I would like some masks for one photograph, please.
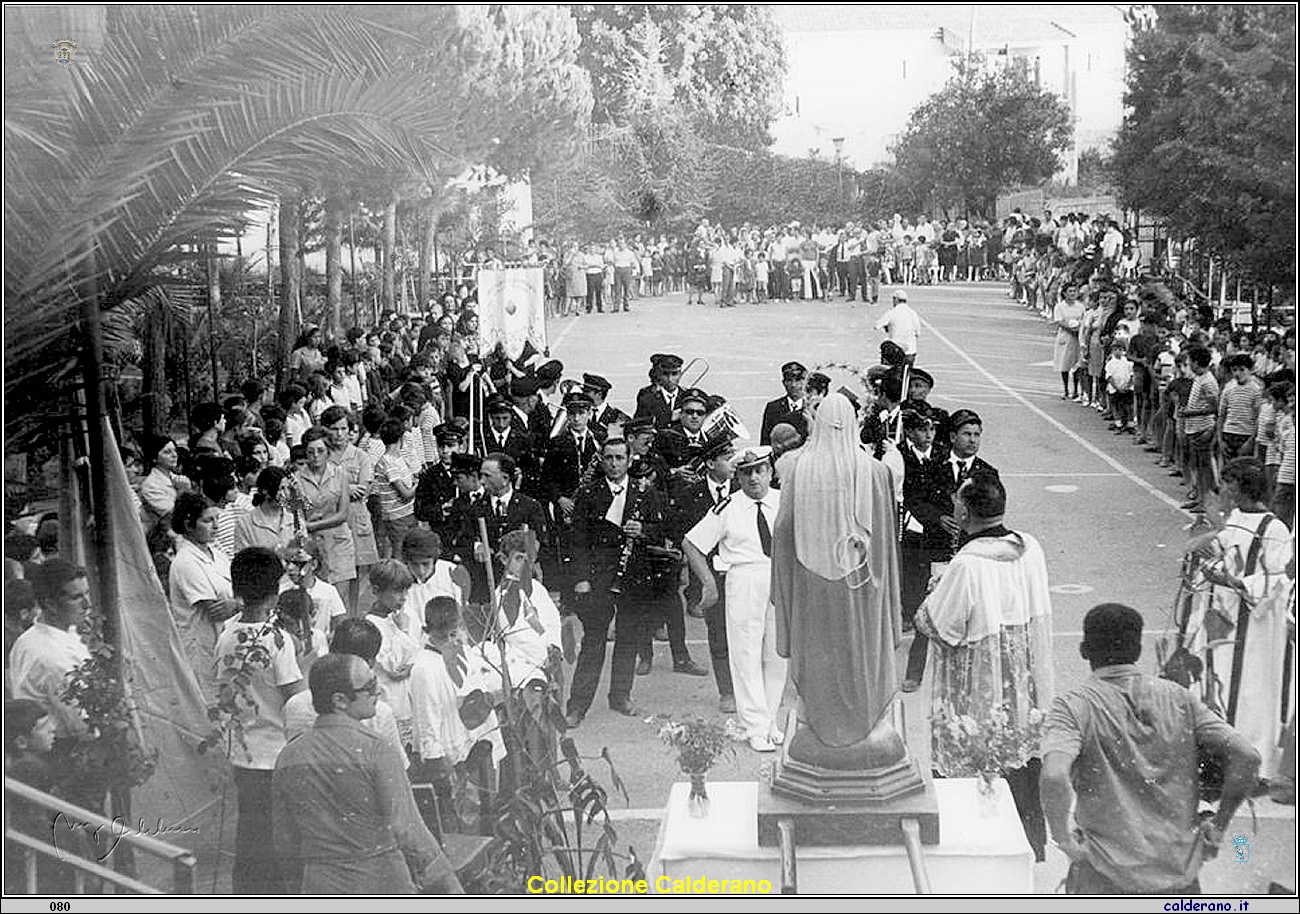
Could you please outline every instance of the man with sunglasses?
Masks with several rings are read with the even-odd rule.
[[[655,447],[669,469],[676,469],[689,463],[702,453],[705,443],[703,425],[707,410],[708,399],[705,393],[698,389],[687,389],[681,396],[680,418],[658,433]]]
[[[294,894],[413,894],[420,892],[462,893],[462,888],[445,855],[421,819],[397,749],[361,725],[375,715],[381,689],[375,674],[361,657],[332,652],[315,661],[308,676],[316,717],[314,725],[289,743],[276,762],[271,798],[275,824],[275,847],[285,875],[285,890]]]

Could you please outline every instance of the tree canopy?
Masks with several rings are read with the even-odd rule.
[[[1069,107],[1054,94],[1039,90],[1024,70],[1014,66],[992,68],[979,56],[956,60],[955,72],[946,85],[914,110],[904,132],[894,148],[896,172],[903,181],[944,209],[957,209],[969,215],[989,215],[999,192],[1021,184],[1035,184],[1047,179],[1061,167],[1059,154],[1069,146],[1074,132]]]
[[[1114,148],[1113,168],[1125,205],[1160,215],[1174,235],[1195,239],[1202,248],[1259,281],[1287,285],[1294,283],[1295,251],[1296,11],[1294,5],[1162,5],[1136,28],[1128,57],[1127,112]]]

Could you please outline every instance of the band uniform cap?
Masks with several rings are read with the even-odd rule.
[[[536,369],[536,378],[544,385],[548,385],[559,380],[563,372],[563,365],[560,361],[552,359],[544,362]]]
[[[933,426],[935,422],[934,417],[925,409],[908,407],[903,409],[901,414],[903,429],[912,430]]]
[[[594,408],[594,401],[587,394],[577,391],[568,394],[563,401],[564,408],[571,412],[583,410],[583,409],[590,410]]]
[[[604,377],[596,374],[584,373],[582,376],[582,387],[592,389],[606,393],[612,389],[612,384]]]
[[[805,366],[796,361],[786,362],[782,367],[782,378],[796,380],[806,378],[808,372]]]
[[[909,372],[909,378],[913,380],[919,380],[925,383],[932,389],[934,388],[934,380],[931,374],[923,369],[912,367]]]
[[[643,479],[648,477],[654,473],[656,468],[651,462],[643,459],[632,462],[629,466],[627,476],[632,479]]]
[[[408,562],[435,559],[439,556],[440,552],[437,547],[436,535],[431,531],[420,528],[413,528],[402,538],[401,551],[403,560]]]
[[[689,402],[695,402],[707,409],[709,397],[701,389],[685,389],[679,403],[683,407]]]
[[[982,426],[982,420],[980,416],[972,410],[966,409],[959,409],[953,413],[950,417],[948,426],[950,431],[955,432],[959,431],[964,426],[970,424],[978,424]]]
[[[765,463],[770,463],[772,451],[771,446],[752,446],[736,454],[732,459],[732,465],[738,471],[758,466]]]
[[[463,416],[457,416],[449,419],[446,424],[459,430],[464,436],[468,436],[469,422],[468,418]]]
[[[507,399],[498,395],[490,398],[487,402],[485,409],[485,414],[490,415],[509,414],[513,412],[512,406]]]
[[[655,431],[655,425],[653,417],[643,416],[629,420],[623,424],[623,431],[624,437],[629,437],[635,434]]]
[[[454,474],[477,474],[481,468],[481,458],[473,454],[461,453],[452,454],[451,465],[451,472]]]
[[[526,376],[525,377],[513,379],[510,386],[511,395],[521,397],[530,396],[536,394],[539,389],[537,379]]]
[[[724,434],[718,437],[708,439],[702,448],[700,458],[706,461],[710,461],[729,454],[734,451],[733,437],[729,434]]]
[[[671,372],[680,370],[683,366],[683,360],[678,356],[674,354],[655,354],[651,356],[651,362],[653,367],[659,370]]]
[[[435,439],[439,445],[443,445],[454,444],[464,440],[466,436],[466,432],[458,426],[447,423],[436,426],[433,432]]]

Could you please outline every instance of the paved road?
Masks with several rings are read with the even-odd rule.
[[[1096,412],[1060,399],[1059,380],[1050,365],[1053,335],[1043,321],[1009,300],[1001,283],[909,288],[909,298],[925,322],[917,363],[936,377],[931,401],[946,409],[974,408],[985,420],[981,455],[998,468],[1008,488],[1008,526],[1034,533],[1045,549],[1052,587],[1057,687],[1068,690],[1088,675],[1077,652],[1083,614],[1094,604],[1115,599],[1140,609],[1148,625],[1142,664],[1154,669],[1154,638],[1168,627],[1188,515],[1177,508],[1184,492],[1131,437],[1111,434]],[[872,327],[889,293],[882,290],[882,304],[831,302],[772,303],[727,309],[684,305],[684,294],[636,301],[630,314],[600,314],[556,321],[550,325],[552,354],[566,363],[566,378],[594,370],[612,381],[611,403],[629,409],[637,389],[647,383],[648,355],[660,351],[707,359],[710,370],[699,386],[727,397],[756,436],[764,402],[781,394],[779,365],[794,358],[809,366],[851,365],[863,370],[876,363],[883,335]],[[624,834],[644,860],[652,853],[657,814],[678,774],[668,749],[659,743],[652,723],[622,717],[605,709],[603,682],[588,718],[575,734],[581,752],[592,756],[608,745],[630,793],[630,808],[619,813]],[[1271,878],[1293,883],[1295,866],[1294,811],[1264,801],[1251,864],[1241,868],[1220,860],[1205,870],[1206,891],[1261,893]],[[666,644],[658,644],[655,672],[637,680],[633,699],[651,714],[718,716],[713,681],[673,674]],[[924,688],[904,700],[909,745],[923,764],[928,760],[928,689]],[[754,779],[766,760],[743,746],[712,775],[717,780]],[[1047,863],[1036,866],[1037,890],[1051,893],[1064,875],[1065,859],[1051,849]],[[687,618],[694,659],[708,665],[702,621]],[[850,370],[829,368],[835,383],[858,384]]]

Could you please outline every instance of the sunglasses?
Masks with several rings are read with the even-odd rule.
[[[373,696],[380,694],[381,688],[377,676],[372,676],[370,680],[360,686],[348,690],[348,693],[352,695],[363,693]]]

